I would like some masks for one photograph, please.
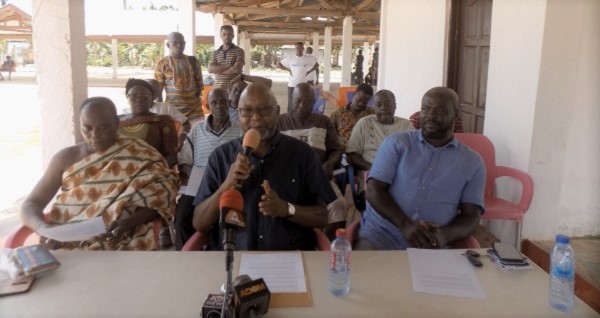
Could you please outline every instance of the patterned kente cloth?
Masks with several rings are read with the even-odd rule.
[[[49,224],[62,224],[82,221],[101,215],[106,226],[114,220],[132,215],[139,206],[156,210],[165,224],[171,224],[173,217],[172,213],[175,209],[175,201],[179,184],[179,178],[167,165],[162,155],[144,141],[136,138],[119,136],[115,144],[108,149],[88,156],[69,167],[63,174],[62,186],[50,213]],[[154,230],[154,221],[138,226],[132,231],[116,239],[101,241],[88,241],[84,249],[95,250],[157,250],[157,245]],[[81,248],[74,244],[65,248]]]
[[[179,59],[168,56],[161,59],[155,67],[154,74],[154,78],[165,88],[166,96],[166,101],[176,108],[190,120],[201,118],[204,116],[201,105],[201,94],[203,87],[203,80],[202,73],[199,61],[193,57],[189,56]]]

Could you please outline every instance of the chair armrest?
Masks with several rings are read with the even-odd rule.
[[[322,251],[329,251],[330,249],[331,242],[330,241],[327,237],[320,229],[314,228],[314,230],[316,237],[317,250]]]
[[[182,251],[200,251],[204,250],[204,247],[207,243],[207,239],[208,241],[207,235],[206,235],[201,232],[195,232],[188,240],[184,245],[182,248]]]
[[[35,232],[26,226],[21,224],[9,234],[5,242],[5,248],[17,248],[23,246],[27,238]]]
[[[515,178],[521,183],[522,187],[522,192],[521,197],[517,205],[521,211],[526,212],[529,208],[532,201],[533,194],[534,188],[534,184],[533,180],[530,175],[522,171],[513,168],[502,166],[497,166],[496,169],[497,174],[496,178],[505,176]]]

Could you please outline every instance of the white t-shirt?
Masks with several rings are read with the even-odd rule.
[[[317,63],[316,57],[309,55],[303,55],[301,56],[293,55],[285,58],[281,61],[282,65],[290,69],[292,74],[288,83],[288,87],[294,87],[298,84],[307,82],[307,77],[306,73]]]

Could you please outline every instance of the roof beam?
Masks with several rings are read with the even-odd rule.
[[[226,6],[200,4],[196,6],[198,10],[207,13],[211,13],[215,12],[220,13],[250,14],[261,15],[306,16],[340,17],[349,16],[366,19],[380,19],[380,12],[359,12],[339,10],[318,10],[297,8],[291,9],[266,8],[256,7],[248,7]]]
[[[335,29],[342,29],[342,23],[330,23],[308,22],[270,22],[248,21],[237,21],[236,25],[240,26],[249,27],[273,28],[284,29],[323,29],[329,26]],[[377,26],[368,26],[354,25],[352,30],[367,31],[379,31],[380,28]]]
[[[358,11],[367,10],[373,6],[376,2],[376,0],[364,0],[363,2],[357,5],[353,8],[354,11]]]

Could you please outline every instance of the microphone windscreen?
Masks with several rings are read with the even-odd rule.
[[[261,136],[260,137],[260,132],[256,129],[252,128],[247,131],[244,136],[242,146],[245,148],[250,148],[254,150],[256,150],[260,142]]]
[[[233,286],[238,286],[245,283],[251,282],[252,280],[247,274],[243,274],[238,276],[233,280]]]
[[[242,194],[236,190],[229,189],[224,191],[221,196],[219,200],[219,205],[220,209],[224,208],[228,208],[233,209],[238,211],[242,211],[244,203]]]

